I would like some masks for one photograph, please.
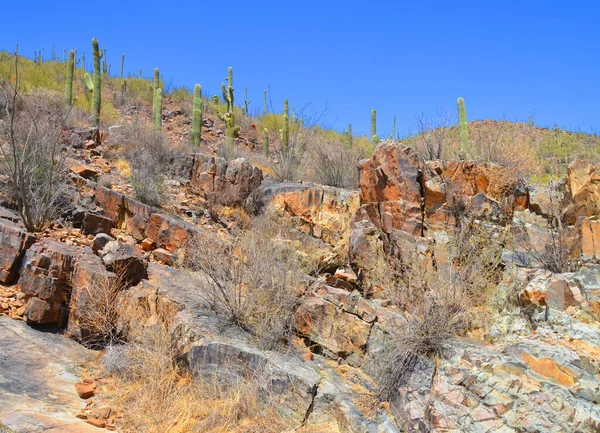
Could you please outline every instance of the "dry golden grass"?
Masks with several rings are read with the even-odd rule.
[[[284,420],[278,417],[268,403],[259,397],[259,382],[251,377],[238,380],[232,379],[227,375],[216,374],[205,379],[192,378],[189,371],[178,364],[179,348],[174,343],[175,337],[164,324],[159,323],[145,328],[139,344],[135,343],[109,348],[102,361],[99,375],[103,377],[105,383],[100,396],[116,415],[118,428],[123,432],[166,433],[201,432],[212,433],[234,433],[251,432],[278,433],[292,427],[284,425]]]

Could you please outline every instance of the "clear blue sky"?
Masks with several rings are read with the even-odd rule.
[[[208,1],[116,2],[108,0],[95,2],[68,1],[56,2],[34,0],[26,2],[10,1],[3,4],[0,49],[12,50],[18,41],[21,54],[29,56],[42,47],[48,60],[53,43],[62,58],[62,49],[76,48],[91,60],[91,38],[98,37],[102,49],[106,47],[113,74],[118,70],[121,53],[125,53],[126,72],[150,74],[158,66],[168,84],[193,86],[197,81],[212,94],[218,92],[228,67],[233,65],[236,102],[242,104],[244,86],[248,86],[253,109],[261,110],[263,89],[270,87],[274,108],[279,111],[286,96],[297,109],[310,103],[309,112],[321,111],[327,102],[331,109],[326,122],[341,131],[352,121],[355,134],[370,131],[370,110],[378,110],[378,134],[383,137],[390,133],[393,116],[397,115],[399,132],[405,133],[413,127],[415,115],[444,106],[455,116],[457,96],[464,96],[469,119],[503,118],[526,120],[533,113],[539,126],[557,125],[589,131],[600,131],[600,2],[596,1],[379,1]]]

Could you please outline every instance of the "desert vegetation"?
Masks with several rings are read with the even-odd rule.
[[[532,405],[547,400],[534,431],[553,425],[554,407],[568,408],[555,421],[560,426],[600,426],[596,395],[598,358],[596,332],[599,247],[595,243],[600,206],[595,167],[600,140],[593,134],[537,127],[534,121],[469,120],[466,100],[459,96],[455,108],[415,116],[413,133],[400,139],[394,118],[390,137],[383,137],[376,109],[364,109],[371,122],[369,135],[353,135],[352,123],[342,132],[328,125],[329,106],[315,114],[285,98],[282,113],[274,112],[266,89],[262,101],[252,103],[230,66],[219,95],[207,95],[208,82],[189,88],[166,85],[157,67],[148,78],[124,73],[125,53],[113,69],[99,40],[92,39],[92,70],[74,50],[48,60],[37,51],[32,60],[16,53],[0,52],[0,266],[0,314],[70,337],[95,360],[87,360],[76,393],[87,402],[76,416],[92,425],[129,432],[442,431],[517,429],[528,423]]]

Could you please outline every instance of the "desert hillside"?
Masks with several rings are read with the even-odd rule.
[[[590,134],[537,127],[535,122],[469,121],[460,97],[456,116],[421,117],[409,137],[378,137],[375,109],[370,137],[325,128],[318,115],[310,117],[285,99],[283,113],[272,112],[266,98],[254,115],[231,66],[223,83],[200,83],[191,89],[166,86],[157,68],[152,79],[118,73],[118,65],[102,64],[102,41],[93,40],[94,70],[81,68],[75,52],[50,60],[0,52],[0,353],[0,432],[96,432],[102,429],[125,432],[280,432],[327,433],[600,431],[600,177],[595,173],[600,138]],[[223,90],[219,95],[202,94],[202,84]]]

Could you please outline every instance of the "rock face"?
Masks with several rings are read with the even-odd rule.
[[[192,185],[198,186],[206,195],[209,201],[212,203],[228,206],[241,205],[251,192],[259,187],[262,181],[263,177],[261,170],[251,164],[243,158],[228,161],[223,158],[200,154],[195,155],[194,169],[191,176],[191,181]]]
[[[104,208],[105,214],[109,217],[116,228],[123,230],[139,242],[144,241],[146,247],[159,248],[164,249],[172,253],[178,253],[179,257],[174,257],[174,262],[185,257],[185,244],[193,236],[201,232],[200,228],[175,217],[169,216],[119,193],[100,186],[96,191],[96,197],[99,204]]]
[[[452,209],[457,207],[458,201],[477,216],[495,222],[506,222],[506,218],[499,203],[505,198],[514,197],[514,208],[526,208],[526,195],[518,191],[514,181],[507,171],[498,165],[468,161],[450,161],[444,164],[435,161],[426,163],[409,148],[402,149],[394,142],[384,142],[376,148],[371,159],[363,161],[359,164],[360,176],[360,210],[356,213],[355,221],[369,220],[384,233],[389,234],[395,229],[417,236],[423,236],[427,232],[437,230],[451,231],[454,223],[454,217]]]
[[[569,165],[567,169],[566,188],[567,197],[570,203],[570,208],[567,213],[567,217],[570,223],[574,223],[578,217],[588,217],[600,214],[600,177],[597,173],[594,166],[588,161],[578,160]]]
[[[75,384],[79,379],[77,368],[80,364],[91,360],[95,353],[60,335],[36,331],[22,322],[12,320],[7,317],[0,317],[0,345],[5,349],[0,352],[0,432],[4,427],[13,432],[52,431],[70,433],[92,433],[98,430],[75,417],[80,408],[81,401],[75,391]]]
[[[264,188],[264,195],[270,206],[275,209],[282,215],[291,217],[293,225],[299,230],[325,242],[333,247],[335,252],[342,260],[346,256],[351,227],[351,218],[358,208],[359,204],[359,198],[358,193],[342,189],[317,185],[289,183],[269,185]]]
[[[18,270],[25,251],[33,244],[36,238],[26,232],[27,231],[15,222],[0,218],[0,250],[0,283],[5,284],[10,284],[14,282],[18,276]]]

